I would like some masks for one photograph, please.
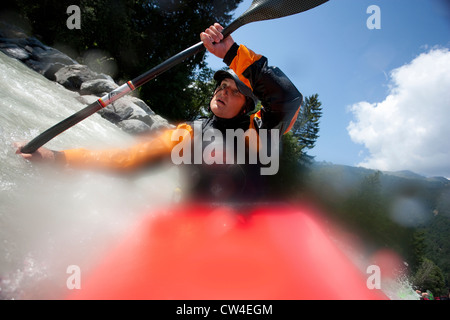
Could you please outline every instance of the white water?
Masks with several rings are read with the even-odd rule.
[[[176,184],[176,173],[172,170],[158,171],[154,170],[134,176],[119,176],[103,173],[74,170],[29,162],[16,155],[12,144],[17,141],[29,141],[46,129],[84,107],[74,98],[78,95],[50,81],[0,52],[0,299],[62,299],[67,292],[66,280],[70,276],[66,272],[69,265],[78,265],[83,273],[95,260],[96,256],[113,243],[139,215],[170,200],[172,190]],[[92,148],[104,148],[131,144],[132,138],[98,115],[93,115],[48,143],[46,147],[57,150],[81,147]]]

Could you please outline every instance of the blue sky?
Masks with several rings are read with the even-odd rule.
[[[331,0],[323,5],[308,11],[285,18],[251,23],[242,27],[232,34],[236,42],[247,45],[251,49],[268,57],[270,64],[280,67],[306,97],[318,92],[323,108],[319,138],[315,148],[309,152],[318,160],[354,166],[362,166],[383,170],[411,170],[427,176],[439,175],[450,177],[450,147],[449,143],[450,131],[443,129],[437,135],[431,128],[444,128],[443,117],[450,119],[450,96],[442,88],[450,89],[450,83],[443,70],[449,70],[450,26],[450,5],[444,0]],[[372,14],[366,12],[370,5],[377,5],[380,9],[381,29],[370,30],[366,24]],[[424,104],[430,104],[430,112],[443,114],[440,118],[428,119],[421,132],[417,128],[422,124]],[[209,54],[207,61],[213,69],[223,68],[223,63]],[[244,0],[235,13],[236,18],[250,6],[252,0]],[[421,99],[436,87],[440,88],[429,101]],[[421,69],[423,78],[419,84],[411,83],[408,79],[419,79],[417,71]],[[438,145],[429,151],[430,141]],[[348,129],[353,122],[353,130]]]

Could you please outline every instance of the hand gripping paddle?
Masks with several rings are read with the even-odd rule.
[[[163,62],[152,69],[112,91],[91,104],[45,131],[25,145],[21,150],[22,153],[32,153],[50,140],[69,128],[125,95],[139,87],[188,58],[200,52],[205,49],[201,41],[195,45],[179,53]],[[267,20],[279,18],[302,12],[311,9],[328,1],[329,0],[253,0],[251,5],[240,17],[235,20],[227,27],[222,32],[225,38],[240,27],[251,22]]]

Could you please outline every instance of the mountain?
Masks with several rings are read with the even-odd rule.
[[[317,162],[312,165],[306,184],[309,196],[313,197],[328,209],[333,218],[352,228],[378,247],[391,248],[402,254],[414,270],[424,258],[430,259],[442,270],[447,286],[450,285],[450,180],[443,177],[426,177],[410,171],[381,171],[324,162]]]
[[[438,183],[442,183],[442,185],[446,185],[450,186],[450,180],[444,177],[427,177],[408,170],[394,171],[383,171],[371,169],[360,167],[356,167],[344,165],[340,165],[327,162],[315,162],[313,166],[313,170],[319,170],[324,168],[328,168],[332,171],[344,171],[350,176],[360,176],[369,175],[379,171],[384,175],[396,177],[409,180],[416,180],[424,182]]]
[[[381,171],[385,174],[407,179],[422,180],[424,180],[428,182],[438,182],[445,184],[450,182],[447,178],[438,176],[432,177],[425,177],[423,176],[408,170],[404,170],[400,171]]]
[[[392,192],[395,194],[404,193],[408,193],[412,196],[420,194],[429,194],[431,191],[436,196],[446,193],[450,188],[450,181],[444,177],[426,177],[408,170],[398,171],[384,171],[369,169],[361,167],[355,167],[344,165],[339,165],[326,162],[315,162],[312,166],[311,171],[312,181],[316,180],[322,183],[326,182],[329,186],[335,186],[335,192],[341,193],[346,190],[351,189],[358,189],[363,180],[373,175],[378,175],[379,180],[383,192]]]

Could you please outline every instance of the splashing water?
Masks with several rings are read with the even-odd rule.
[[[349,233],[347,229],[338,227],[337,224],[332,227],[330,232],[332,240],[339,248],[350,260],[358,268],[372,290],[380,290],[390,300],[420,300],[420,296],[416,292],[410,280],[408,265],[401,256],[394,251],[386,248],[382,249],[373,250],[375,247],[368,242],[362,241],[359,237],[357,233]],[[376,269],[370,268],[375,266]],[[373,285],[377,282],[377,286]]]
[[[46,164],[31,163],[16,155],[12,143],[20,141],[29,141],[43,131],[84,107],[76,98],[78,94],[71,92],[31,70],[20,62],[10,58],[0,52],[0,246],[0,299],[37,299],[62,298],[66,291],[67,269],[68,265],[78,265],[83,272],[93,263],[97,254],[112,244],[133,221],[133,217],[169,200],[176,183],[176,174],[175,170],[141,172],[138,176],[121,176],[98,172],[72,170],[67,168],[56,168]],[[46,147],[57,150],[81,147],[92,148],[116,147],[131,144],[132,138],[98,115],[93,115],[48,143]]]

